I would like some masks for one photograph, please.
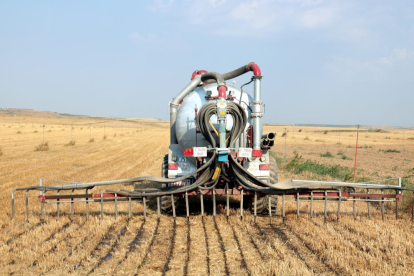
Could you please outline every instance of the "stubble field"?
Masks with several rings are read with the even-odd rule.
[[[53,185],[55,180],[82,182],[127,178],[145,175],[159,175],[161,162],[168,149],[169,139],[168,123],[142,120],[131,122],[58,118],[0,117],[0,178],[2,211],[0,215],[0,273],[14,275],[99,274],[118,275],[274,275],[351,274],[370,275],[413,274],[414,229],[411,217],[409,194],[405,195],[406,200],[400,207],[400,219],[395,219],[394,204],[386,203],[386,216],[383,222],[378,206],[372,205],[372,220],[366,218],[367,203],[357,203],[357,221],[352,216],[352,202],[343,202],[340,219],[337,223],[336,202],[329,203],[328,220],[324,223],[322,201],[315,204],[315,217],[309,221],[309,203],[302,201],[300,206],[301,218],[296,218],[296,202],[292,199],[287,200],[287,218],[282,223],[280,205],[270,224],[268,217],[260,217],[255,225],[252,216],[247,210],[242,222],[237,209],[232,209],[230,219],[226,219],[224,205],[219,205],[216,219],[209,215],[203,218],[197,213],[192,213],[188,222],[184,216],[179,216],[175,222],[172,217],[163,215],[158,221],[156,212],[152,211],[145,221],[142,215],[144,209],[140,203],[133,203],[133,218],[128,220],[128,205],[120,203],[120,217],[114,218],[114,204],[105,204],[105,218],[100,220],[100,204],[89,203],[91,216],[86,220],[84,203],[75,204],[75,217],[70,217],[70,205],[61,204],[61,216],[56,218],[56,204],[47,204],[45,221],[40,220],[40,204],[34,191],[29,195],[30,217],[27,223],[24,206],[24,193],[16,194],[16,218],[11,220],[10,196],[13,188],[37,185],[40,178],[48,179],[44,185]],[[303,163],[307,160],[327,166],[340,166],[347,173],[352,170],[354,162],[356,132],[338,128],[287,127],[286,144],[286,161],[284,160],[285,126],[266,126],[265,131],[277,131],[276,146],[272,149],[279,162],[279,180],[296,179],[316,179],[325,180],[333,177],[313,171],[294,171],[287,166],[293,157]],[[357,179],[369,180],[410,175],[414,168],[414,130],[383,129],[382,131],[361,131],[359,138]],[[43,131],[49,148],[46,152],[34,150],[43,142]],[[412,186],[413,178],[405,177],[403,185]],[[103,189],[95,188],[92,192],[97,193]],[[237,207],[237,197],[233,201]]]

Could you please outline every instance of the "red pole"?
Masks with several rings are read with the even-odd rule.
[[[355,183],[356,170],[357,164],[357,153],[358,145],[359,129],[360,125],[358,125],[357,132],[356,146],[355,153],[354,168],[354,170],[353,177]]]

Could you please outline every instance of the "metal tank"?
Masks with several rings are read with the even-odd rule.
[[[177,113],[177,118],[175,124],[175,133],[177,141],[182,150],[195,147],[211,147],[211,145],[207,142],[202,134],[197,131],[196,123],[195,119],[197,111],[206,103],[210,101],[214,101],[218,96],[217,84],[215,83],[199,87],[185,97]],[[244,131],[251,125],[251,109],[250,104],[252,100],[252,97],[235,85],[228,85],[228,94],[234,97],[233,101],[241,105],[245,111],[248,121]],[[230,131],[233,125],[233,120],[232,116],[228,115],[226,117],[226,131]],[[242,135],[239,140],[232,146],[235,148],[244,147],[246,137]],[[213,115],[210,121],[218,131],[219,127],[216,115]],[[194,162],[194,158],[189,159]]]

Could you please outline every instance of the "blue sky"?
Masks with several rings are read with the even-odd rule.
[[[263,100],[266,105],[265,123],[354,124],[385,126],[414,126],[414,1],[334,1],[312,0],[260,1],[211,0],[207,1],[176,1],[0,1],[0,107],[16,107],[75,114],[168,119],[168,102],[189,82],[192,71],[199,69],[224,73],[253,61],[261,66],[263,77]],[[236,80],[239,86],[250,79],[250,74]]]

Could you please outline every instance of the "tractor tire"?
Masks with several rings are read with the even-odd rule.
[[[271,206],[271,214],[274,215],[276,214],[278,202],[278,195],[268,195],[264,196],[258,197],[257,202],[257,214],[268,215],[269,213],[269,198],[270,196]],[[278,183],[278,173],[277,164],[275,158],[269,154],[270,176],[269,181],[270,179],[270,184],[274,184]],[[254,212],[254,198],[252,201],[251,207],[250,207],[252,212]]]
[[[167,214],[168,214],[172,213],[173,209],[173,201],[171,195],[161,196],[161,209],[162,213]],[[168,154],[164,156],[163,161],[161,168],[161,177],[168,178]],[[178,197],[174,197],[174,204],[177,209],[178,203]]]

